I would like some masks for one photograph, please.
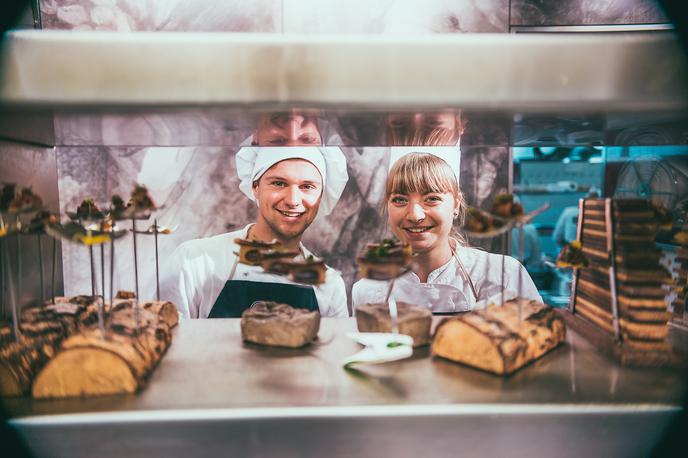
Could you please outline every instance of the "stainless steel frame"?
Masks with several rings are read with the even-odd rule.
[[[181,321],[172,345],[142,394],[53,401],[10,399],[4,403],[12,415],[11,425],[19,430],[37,455],[64,456],[205,456],[396,456],[517,455],[526,456],[610,456],[647,455],[681,407],[684,385],[681,371],[630,369],[616,365],[575,333],[569,333],[566,344],[508,378],[499,377],[429,356],[427,348],[417,350],[412,359],[349,371],[342,369],[341,360],[360,349],[345,333],[355,329],[355,319],[323,319],[319,344],[297,351],[241,344],[239,319]]]

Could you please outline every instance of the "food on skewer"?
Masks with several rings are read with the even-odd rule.
[[[398,333],[412,337],[414,347],[419,347],[429,344],[431,340],[431,334],[432,314],[429,309],[419,307],[403,302],[396,302],[398,314]],[[389,333],[393,332],[392,327],[392,322],[389,311],[388,304],[383,303],[359,305],[356,309],[356,321],[359,332],[368,332]]]
[[[241,320],[241,334],[244,341],[263,345],[296,348],[301,347],[313,341],[318,334],[320,323],[320,313],[290,306],[286,304],[274,302],[259,302],[243,312]]]
[[[473,207],[469,207],[466,213],[466,218],[464,222],[464,230],[473,233],[488,233],[503,226],[502,222],[496,219],[491,215],[480,210],[480,209]]]
[[[103,218],[104,214],[97,206],[92,198],[88,198],[83,200],[77,208],[75,215],[76,219],[90,221],[97,220]]]
[[[41,199],[38,195],[34,194],[31,188],[23,188],[19,194],[10,202],[7,211],[11,214],[27,213],[40,210],[44,207]]]
[[[684,231],[677,232],[674,236],[674,241],[680,245],[688,245],[688,230],[684,230]]]
[[[661,200],[657,199],[653,199],[651,202],[651,206],[654,213],[654,221],[657,223],[659,230],[671,231],[673,224],[673,216],[671,210],[667,209],[663,204]]]
[[[313,285],[321,284],[325,282],[326,270],[326,266],[324,260],[314,257],[311,255],[304,260],[293,260],[287,261],[288,271],[288,278],[295,283],[303,283]]]
[[[121,196],[114,194],[111,199],[111,207],[110,211],[111,215],[114,220],[131,219],[137,219],[148,218],[151,212],[157,208],[146,187],[142,185],[137,184],[132,192],[128,203],[125,203]]]
[[[35,216],[31,219],[26,230],[26,234],[45,234],[45,224],[57,224],[59,221],[57,216],[47,211],[43,210],[38,212],[37,212]]]
[[[362,278],[366,278],[374,280],[388,280],[396,278],[409,270],[411,265],[412,253],[410,245],[403,244],[397,240],[389,239],[385,239],[378,243],[374,243],[368,244],[364,252],[358,256],[357,261],[359,268],[359,273]]]
[[[524,214],[523,206],[519,202],[514,202],[514,198],[513,194],[501,193],[495,197],[495,200],[491,208],[490,213],[504,219],[510,219],[518,217]]]
[[[8,212],[9,207],[11,202],[15,199],[16,190],[16,186],[13,182],[8,184],[5,184],[0,192],[0,212],[4,213]]]
[[[129,204],[131,206],[138,211],[151,211],[156,209],[157,207],[151,197],[146,187],[142,185],[137,184],[131,194]]]
[[[288,275],[291,267],[291,260],[300,254],[298,251],[289,251],[277,249],[276,250],[272,250],[261,252],[260,257],[260,264],[265,272],[281,275]]]
[[[255,240],[237,238],[233,241],[239,246],[239,262],[244,264],[256,266],[261,264],[262,255],[267,252],[279,250],[281,243],[275,240],[270,242],[266,242]]]
[[[444,320],[436,329],[431,349],[432,354],[499,375],[511,374],[528,363],[537,359],[564,342],[566,333],[564,321],[554,310],[543,304],[533,301],[522,302],[521,311],[517,301],[509,301],[502,305],[490,305],[485,309],[470,312]]]
[[[119,216],[121,216],[125,210],[126,210],[127,206],[121,196],[116,194],[111,197],[111,207],[110,212],[114,219],[123,219]]]
[[[556,267],[561,268],[579,268],[588,266],[588,261],[587,256],[583,253],[581,241],[572,241],[563,247],[559,253],[556,262]]]

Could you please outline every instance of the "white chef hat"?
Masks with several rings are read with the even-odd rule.
[[[333,210],[341,195],[348,180],[348,176],[345,156],[339,147],[315,147],[311,146],[277,147],[245,146],[240,149],[236,156],[236,163],[237,173],[240,180],[239,188],[250,200],[255,201],[252,189],[254,181],[258,180],[266,171],[278,162],[291,159],[303,159],[313,164],[318,170],[323,180],[323,191],[320,206],[320,212],[326,216]]]
[[[408,154],[415,153],[421,153],[430,154],[440,158],[447,162],[455,174],[457,182],[459,184],[461,151],[459,145],[455,146],[400,146],[390,147],[390,159],[388,169],[388,171],[391,170],[392,166],[402,157]]]

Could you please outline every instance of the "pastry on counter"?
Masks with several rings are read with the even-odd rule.
[[[399,333],[413,337],[413,346],[418,347],[430,344],[431,337],[432,312],[428,309],[419,307],[403,302],[396,302],[397,308]],[[359,332],[369,332],[392,333],[392,323],[389,311],[388,305],[384,303],[358,305],[356,309],[356,321]]]
[[[318,334],[320,323],[320,313],[290,306],[286,304],[274,302],[258,302],[243,312],[241,320],[241,334],[244,341],[263,345],[294,348],[302,347],[313,341]]]
[[[69,298],[65,297],[55,297],[55,303],[49,303],[41,305],[24,308],[21,313],[20,320],[23,323],[51,322],[60,324],[65,335],[71,334],[77,332],[81,327],[91,325],[97,322],[98,301],[102,299],[92,296],[80,295]]]
[[[142,301],[138,303],[142,309],[152,313],[158,316],[162,320],[171,328],[177,325],[179,321],[179,314],[175,305],[169,301]],[[109,311],[114,312],[127,309],[133,309],[135,306],[135,298],[136,296],[134,292],[119,290]]]
[[[28,393],[35,377],[45,364],[57,353],[60,343],[71,334],[97,322],[97,299],[89,296],[77,296],[70,299],[62,297],[56,298],[56,303],[29,307],[22,310],[18,326],[20,333],[19,341],[15,339],[14,332],[9,324],[0,324],[0,396],[15,396]]]
[[[30,392],[32,383],[36,375],[40,370],[55,354],[64,336],[63,329],[59,323],[49,322],[24,323],[20,325],[20,339],[16,341],[11,324],[5,323],[0,323],[0,397],[20,396]]]
[[[564,321],[553,309],[538,302],[523,300],[520,314],[517,301],[509,301],[502,305],[490,305],[485,309],[470,312],[444,320],[436,329],[431,349],[433,354],[460,363],[499,375],[511,374],[528,363],[537,359],[564,342],[566,333]]]
[[[171,343],[171,334],[169,326],[154,313],[142,309],[139,314],[139,327],[137,323],[135,310],[127,308],[112,313],[109,317],[109,325],[105,332],[104,339],[96,325],[72,335],[62,342],[59,352],[49,361],[36,377],[33,384],[32,393],[35,398],[50,398],[83,397],[127,393],[134,393],[141,389]]]
[[[364,252],[358,256],[357,261],[359,268],[359,273],[362,278],[366,278],[374,280],[390,280],[399,276],[409,270],[411,264],[412,254],[410,245],[404,244],[397,240],[391,239],[383,239],[381,242],[368,244]]]

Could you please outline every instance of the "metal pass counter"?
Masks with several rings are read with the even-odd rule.
[[[637,369],[619,366],[570,330],[566,344],[508,378],[502,378],[430,356],[428,347],[417,350],[411,359],[353,370],[342,369],[341,361],[361,348],[345,335],[356,328],[355,318],[324,318],[321,325],[318,344],[296,350],[262,347],[241,343],[239,319],[183,320],[175,330],[173,344],[143,391],[137,395],[51,401],[17,398],[3,400],[14,425],[38,456],[90,456],[107,457],[168,456],[381,456],[512,455],[516,449],[521,456],[642,456],[649,453],[675,415],[680,414],[686,374],[677,370]]]

